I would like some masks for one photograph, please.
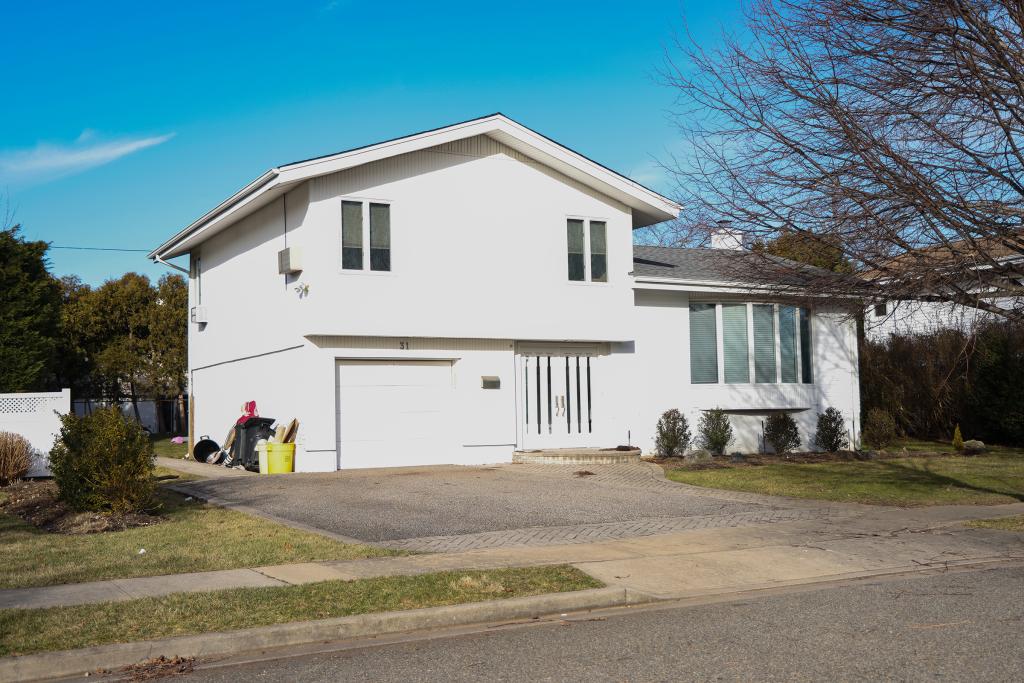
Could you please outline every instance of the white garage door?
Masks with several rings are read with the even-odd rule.
[[[389,467],[453,462],[451,424],[453,397],[452,365],[450,361],[338,361],[336,374],[338,442],[339,463],[341,468],[365,467]]]

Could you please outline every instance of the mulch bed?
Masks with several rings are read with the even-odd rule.
[[[772,454],[744,454],[742,458],[734,461],[730,455],[719,456],[708,460],[695,462],[679,457],[649,459],[667,469],[679,469],[698,470],[755,467],[772,464],[804,464],[834,462],[847,462],[894,459],[911,457],[920,458],[959,457],[949,453],[922,451],[909,451],[902,449],[898,451],[872,451],[804,452],[793,453],[783,456]]]
[[[162,521],[162,517],[141,513],[122,515],[98,512],[75,512],[57,498],[57,487],[53,481],[41,480],[27,480],[14,483],[0,490],[0,512],[15,516],[36,527],[49,532],[65,534],[84,534],[123,530],[127,528],[151,525]]]

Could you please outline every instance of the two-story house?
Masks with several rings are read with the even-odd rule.
[[[701,411],[721,406],[732,414],[739,450],[758,450],[761,420],[770,410],[791,410],[808,436],[819,411],[831,405],[842,410],[855,437],[858,417],[857,348],[853,320],[831,302],[795,305],[770,297],[754,273],[738,282],[735,268],[720,268],[722,259],[744,258],[744,252],[633,247],[633,230],[676,217],[680,207],[668,199],[498,113],[447,127],[271,169],[151,253],[153,260],[190,256],[189,372],[195,434],[221,435],[233,423],[244,400],[257,400],[262,415],[301,420],[304,470],[444,463],[474,464],[509,461],[517,450],[635,444],[650,452],[658,418],[667,408],[683,409],[695,425]]]

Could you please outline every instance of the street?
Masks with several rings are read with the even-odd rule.
[[[474,680],[641,681],[712,680],[1020,680],[1024,675],[1024,567],[1015,566],[925,575],[743,598],[731,602],[643,609],[449,637],[345,649],[272,661],[198,666],[188,681],[469,681]]]

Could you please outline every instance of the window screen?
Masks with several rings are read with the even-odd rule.
[[[376,271],[391,271],[390,253],[391,249],[390,228],[390,207],[385,204],[375,204],[371,203],[369,207],[370,217],[369,233],[370,249],[370,269]]]
[[[591,281],[598,282],[607,282],[607,256],[606,233],[606,222],[590,221],[590,228],[591,272]]]
[[[813,354],[811,324],[811,317],[809,309],[799,308],[800,324],[800,338],[802,377],[802,383],[813,383]]]
[[[725,383],[749,383],[749,355],[747,321],[747,306],[743,303],[722,304],[723,346],[723,355]]]
[[[570,281],[583,281],[585,277],[585,246],[584,221],[576,219],[568,219],[567,224],[568,258],[568,276]]]
[[[796,308],[791,306],[779,306],[779,323],[781,378],[781,382],[788,383],[793,383],[797,381],[797,331]]]
[[[755,381],[759,383],[773,383],[777,381],[776,374],[775,349],[774,310],[773,305],[754,304],[752,308],[755,366]]]
[[[716,313],[714,304],[694,304],[689,307],[691,384],[718,383],[718,373]]]
[[[363,209],[362,202],[342,201],[342,269],[363,269]]]

